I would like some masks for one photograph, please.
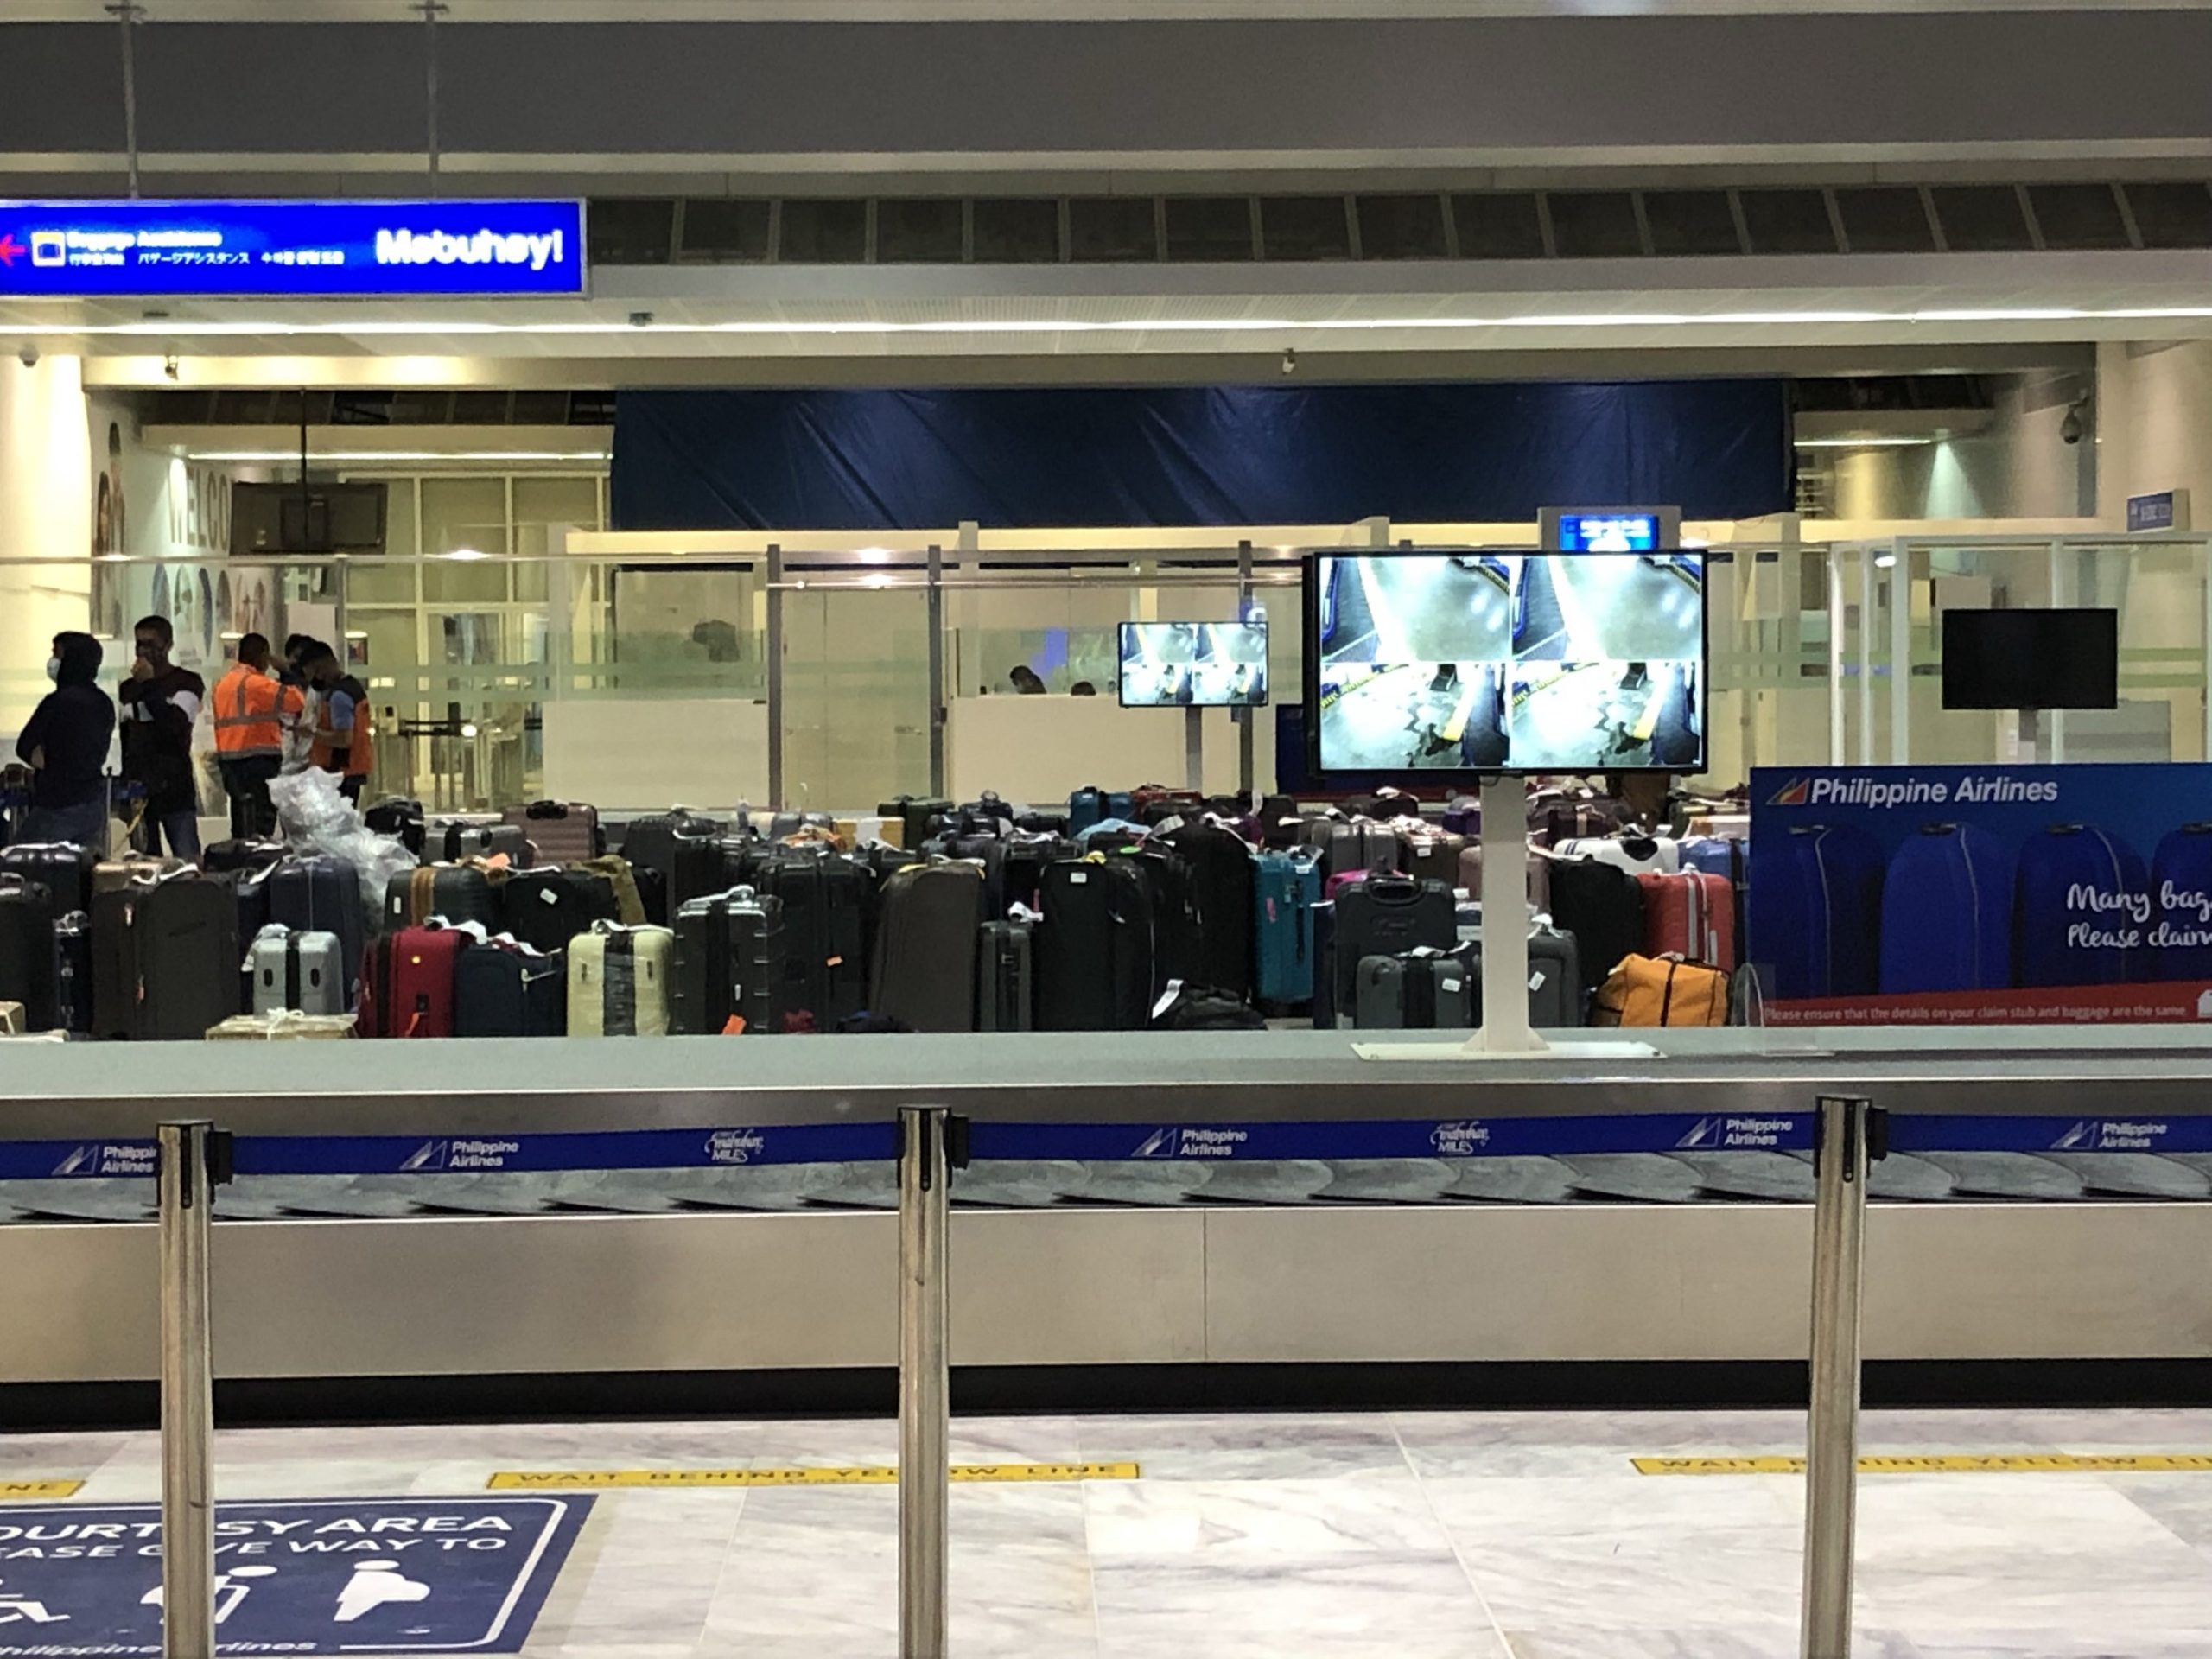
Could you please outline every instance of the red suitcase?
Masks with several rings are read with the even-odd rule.
[[[357,1028],[362,1037],[428,1038],[453,1036],[454,1018],[454,965],[461,951],[472,943],[474,937],[464,930],[409,925],[377,940],[361,994]]]
[[[1733,887],[1725,876],[1687,870],[1677,874],[1641,873],[1636,878],[1644,894],[1645,954],[1655,957],[1674,956],[1732,972],[1736,965]]]

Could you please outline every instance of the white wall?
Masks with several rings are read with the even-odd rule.
[[[65,561],[40,568],[0,565],[0,732],[14,733],[48,688],[43,671],[54,632],[86,628],[91,575],[92,467],[79,358],[46,356],[29,367],[11,353],[0,359],[0,558]]]
[[[960,699],[948,711],[948,779],[953,798],[969,801],[992,789],[1009,801],[1046,805],[1087,785],[1120,790],[1150,782],[1181,788],[1186,778],[1185,711],[1172,709],[1123,709],[1109,697],[993,696]],[[1202,710],[1205,791],[1227,794],[1237,787],[1237,739],[1229,710]],[[1263,791],[1272,776],[1270,753],[1263,751],[1257,771]],[[1257,710],[1265,731],[1271,723],[1270,710]]]
[[[632,699],[594,697],[548,702],[543,709],[543,778],[550,798],[590,803],[606,810],[661,810],[677,803],[703,810],[727,810],[739,802],[766,803],[767,744],[766,705],[740,699]]]

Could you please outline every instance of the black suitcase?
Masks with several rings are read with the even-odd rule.
[[[185,1040],[202,1039],[209,1028],[238,1011],[242,948],[237,935],[237,900],[228,884],[187,874],[156,881],[142,881],[95,896],[92,916],[94,1035],[108,1039]]]
[[[1479,980],[1463,951],[1417,950],[1394,956],[1370,956],[1362,960],[1357,969],[1354,1024],[1359,1029],[1471,1029],[1478,1023],[1480,1003]]]
[[[97,860],[92,851],[67,843],[18,843],[0,849],[0,874],[13,873],[46,887],[52,897],[57,915],[90,910],[93,871]]]
[[[783,980],[779,1009],[786,1017],[809,1016],[814,1030],[827,1032],[867,1008],[868,998],[868,955],[873,879],[870,873],[851,859],[833,853],[790,849],[764,860],[758,871],[758,891],[781,900]]]
[[[1554,859],[1549,863],[1550,910],[1556,926],[1573,936],[1583,989],[1595,992],[1624,957],[1643,952],[1644,943],[1644,900],[1641,886],[1635,875],[1610,864],[1583,859]]]
[[[345,1007],[353,1007],[365,950],[366,929],[359,875],[353,865],[329,854],[286,857],[270,872],[267,880],[269,923],[283,925],[296,932],[327,931],[339,938]]]
[[[425,816],[422,802],[392,796],[378,801],[364,810],[364,825],[374,833],[394,836],[419,860],[425,850]]]
[[[917,850],[935,830],[937,819],[952,812],[952,801],[943,798],[918,798],[902,795],[877,805],[876,817],[900,819],[902,827],[901,845],[909,851]]]
[[[969,1032],[975,1030],[980,931],[983,919],[983,872],[973,864],[955,862],[912,866],[893,873],[883,885],[880,920],[872,965],[869,1013],[918,1032]]]
[[[613,883],[604,876],[586,870],[549,868],[516,872],[498,890],[505,931],[538,953],[562,952],[575,935],[589,931],[595,921],[620,922]]]
[[[1034,930],[1033,944],[1036,1028],[1042,1030],[1141,1030],[1147,1027],[1155,995],[1153,893],[1133,861],[1094,861],[1087,859],[1058,861],[1044,872],[1042,918]]]
[[[264,869],[286,857],[288,849],[283,842],[245,839],[228,839],[213,842],[206,849],[201,861],[203,870],[212,874]]]
[[[1310,1013],[1313,1027],[1321,1030],[1338,1029],[1335,942],[1336,912],[1334,902],[1325,901],[1312,906],[1308,912],[1313,952],[1313,993]]]
[[[992,920],[983,924],[979,948],[978,1029],[986,1032],[1017,1032],[1034,1029],[1033,927],[1025,920]]]
[[[46,886],[13,874],[0,874],[0,1001],[22,1004],[26,1030],[39,1032],[64,1027],[58,1012],[56,920],[52,893]]]
[[[497,942],[465,948],[455,960],[454,970],[454,1034],[458,1037],[536,1038],[563,1035],[566,1029],[566,964],[561,952],[546,953],[522,945]]]
[[[1139,850],[1115,855],[1112,861],[1135,870],[1147,890],[1152,926],[1153,994],[1156,999],[1172,981],[1202,983],[1205,943],[1192,872],[1187,861],[1166,847],[1148,842]]]
[[[1334,1007],[1348,1014],[1356,1011],[1357,966],[1366,957],[1398,956],[1420,948],[1450,951],[1458,943],[1457,906],[1453,889],[1441,882],[1382,873],[1340,889],[1334,901]]]
[[[249,957],[251,944],[270,923],[269,886],[274,865],[255,869],[226,871],[212,874],[206,879],[225,885],[232,894],[241,952],[238,1013],[251,1013],[252,1008],[252,975]]]
[[[744,887],[691,900],[677,911],[669,1027],[676,1034],[720,1034],[729,1031],[734,1019],[739,1034],[774,1034],[783,1032],[783,913],[781,899]]]
[[[1054,862],[1076,856],[1077,850],[1072,842],[1056,835],[1024,832],[996,843],[998,849],[995,863],[986,868],[992,891],[987,893],[987,906],[993,919],[1009,916],[1018,905],[1033,912],[1039,908],[1044,870]]]
[[[1255,856],[1249,845],[1236,832],[1217,823],[1191,820],[1160,838],[1187,865],[1198,932],[1191,972],[1184,977],[1232,996],[1249,997],[1253,987]]]
[[[451,924],[477,923],[490,931],[498,931],[502,916],[499,893],[483,871],[467,865],[432,865],[395,875],[387,885],[381,925],[386,933],[440,918]]]
[[[54,928],[55,1007],[56,1027],[75,1034],[90,1034],[93,1027],[93,980],[91,922],[88,914],[79,911],[56,918]]]
[[[504,854],[512,868],[528,868],[532,861],[532,849],[523,827],[502,822],[461,821],[430,825],[427,845],[444,861],[457,861],[467,859],[489,859]]]
[[[779,841],[799,834],[802,830],[810,828],[834,830],[835,819],[830,813],[813,810],[780,811],[772,815],[768,834],[770,840]]]

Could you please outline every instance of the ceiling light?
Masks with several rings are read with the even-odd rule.
[[[1892,569],[1896,563],[1896,557],[1893,554],[1877,556],[1874,563],[1877,569]]]
[[[1876,436],[1839,438],[1800,438],[1794,441],[1796,448],[1809,449],[1926,447],[1942,441],[1929,436],[1885,435]]]
[[[451,550],[439,556],[450,560],[461,562],[481,561],[491,556],[480,550],[465,547]]]
[[[607,464],[612,457],[607,450],[555,451],[534,450],[329,450],[313,453],[311,461],[318,463],[346,464],[467,462]],[[193,462],[216,464],[274,464],[298,462],[297,449],[189,450],[183,458]]]
[[[892,557],[891,550],[880,547],[867,547],[858,550],[856,556],[861,563],[873,565],[880,565],[889,563]]]

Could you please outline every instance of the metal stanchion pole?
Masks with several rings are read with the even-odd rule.
[[[950,1169],[966,1166],[966,1122],[941,1107],[902,1108],[899,1126],[899,1624],[901,1659],[945,1659],[948,1642],[947,1582],[949,1507],[949,1382],[947,1268]]]
[[[205,1121],[181,1121],[159,1125],[157,1176],[160,1249],[162,1370],[161,1402],[163,1651],[166,1659],[213,1659],[213,1408],[209,1309],[209,1259],[213,1188],[229,1179],[230,1137]]]
[[[1851,1647],[1857,1453],[1861,1376],[1860,1352],[1863,1229],[1869,1165],[1885,1153],[1885,1117],[1863,1097],[1822,1097],[1818,1104],[1805,1529],[1802,1637],[1802,1659],[1849,1659]]]

